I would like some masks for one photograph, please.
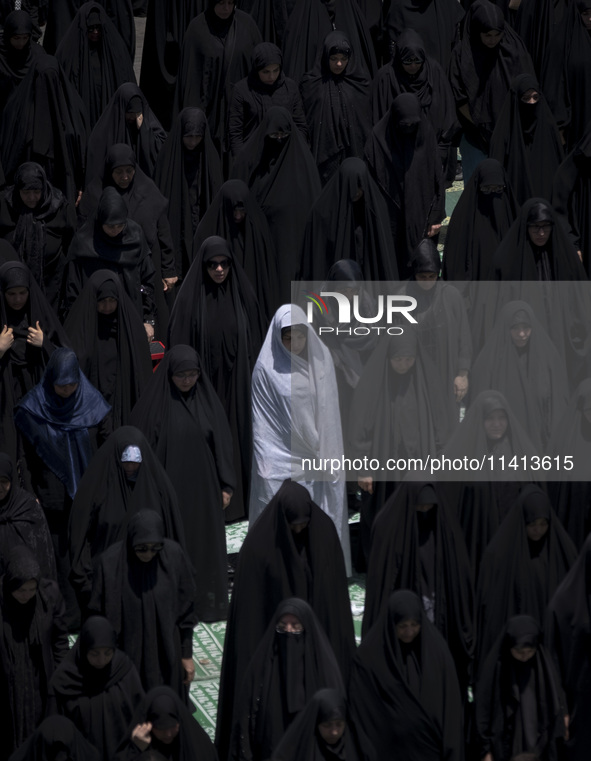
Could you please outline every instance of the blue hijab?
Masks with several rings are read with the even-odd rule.
[[[99,391],[92,385],[81,371],[75,354],[71,349],[58,348],[52,354],[40,383],[27,393],[15,409],[15,422],[17,426],[34,447],[43,461],[65,486],[70,497],[74,497],[80,480],[92,455],[88,428],[98,425],[111,409]],[[67,398],[58,397],[53,386],[78,383],[75,393]]]

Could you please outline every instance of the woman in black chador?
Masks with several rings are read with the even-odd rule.
[[[242,180],[226,181],[212,201],[197,229],[193,243],[193,255],[197,254],[205,240],[211,236],[219,235],[225,238],[230,247],[234,260],[238,262],[243,269],[254,291],[265,321],[265,328],[276,310],[280,305],[277,280],[277,256],[267,220],[253,194]]]
[[[233,434],[233,467],[236,479],[232,501],[226,512],[226,521],[241,518],[248,514],[248,500],[252,459],[252,435],[250,382],[253,368],[261,346],[265,325],[253,290],[239,262],[235,260],[228,243],[218,235],[206,239],[200,248],[178,294],[171,316],[168,344],[169,348],[181,344],[193,346],[201,357],[203,369],[221,401]]]
[[[197,352],[189,346],[177,345],[167,352],[133,412],[131,422],[145,434],[175,487],[184,524],[186,547],[190,561],[196,569],[197,591],[196,609],[200,620],[213,621],[224,619],[227,614],[227,573],[224,510],[230,503],[234,485],[232,434],[222,404],[214,388],[204,372]]]
[[[56,759],[84,759],[88,761],[102,761],[98,751],[90,742],[88,742],[72,721],[63,716],[53,715],[44,719],[25,742],[10,756],[10,761],[56,761]]]
[[[7,557],[4,575],[0,579],[0,708],[3,717],[3,742],[0,757],[4,760],[29,737],[47,711],[48,683],[56,667],[68,651],[68,642],[64,618],[65,606],[56,582],[43,578],[38,563],[29,549],[22,544],[12,548]]]
[[[531,484],[524,487],[516,501],[489,544],[483,555],[477,587],[478,669],[498,636],[504,622],[514,615],[529,614],[543,625],[547,605],[554,592],[575,561],[577,554],[574,544],[560,523],[547,496],[540,487]]]
[[[554,176],[564,157],[561,137],[550,109],[535,77],[529,74],[521,74],[512,81],[493,133],[490,145],[490,156],[498,160],[505,168],[509,182],[519,205],[533,197],[550,198]]]
[[[164,525],[160,516],[152,510],[139,510],[130,520],[127,527],[126,538],[113,544],[99,559],[95,566],[89,613],[106,617],[116,630],[118,647],[128,655],[138,672],[145,691],[164,683],[168,685],[182,698],[184,703],[188,703],[188,687],[194,676],[194,665],[192,659],[192,643],[193,629],[196,624],[194,573],[188,558],[180,544],[164,537]]]
[[[207,0],[206,10],[190,22],[183,40],[175,100],[176,113],[185,107],[190,106],[202,108],[207,117],[213,141],[223,160],[230,147],[227,133],[229,105],[232,87],[247,75],[250,69],[252,53],[256,45],[262,42],[261,34],[253,18],[248,14],[238,9],[232,0]]]
[[[325,186],[311,210],[307,221],[302,248],[300,279],[323,280],[329,269],[340,260],[354,260],[359,266],[365,280],[399,280],[386,203],[378,186],[368,170],[367,164],[362,159],[352,157],[344,160],[337,171]]]
[[[43,49],[32,40],[33,23],[29,14],[24,10],[13,10],[4,19],[2,38],[0,42],[0,111],[3,110],[9,97],[23,80],[33,61],[39,56],[43,55]]]
[[[591,635],[591,537],[588,537],[581,549],[579,556],[549,602],[546,626],[546,640],[557,664],[562,685],[566,694],[567,712],[570,718],[569,737],[566,746],[569,761],[587,761],[591,739],[591,724],[588,719],[591,702],[591,656],[589,652],[589,642]]]
[[[249,531],[239,555],[225,639],[216,734],[220,757],[224,757],[230,730],[231,709],[243,674],[275,612],[278,604],[286,598],[296,596],[307,601],[313,609],[331,644],[342,673],[346,676],[355,647],[353,626],[347,589],[346,573],[339,539],[332,521],[311,499],[308,490],[300,484],[286,480]]]
[[[233,712],[232,729],[228,761],[269,758],[288,727],[315,693],[322,688],[344,689],[340,670],[326,635],[311,607],[301,599],[290,598],[279,604],[246,669],[239,678]]]
[[[228,124],[229,141],[233,156],[238,154],[262,120],[267,110],[272,106],[281,106],[286,108],[291,114],[295,124],[306,139],[308,135],[308,128],[297,83],[293,80],[286,77],[283,71],[283,57],[279,47],[269,42],[262,42],[255,47],[252,54],[252,65],[248,76],[241,80],[234,86],[229,107]]]
[[[77,642],[54,674],[49,685],[50,697],[59,713],[71,719],[98,750],[105,761],[112,759],[126,733],[127,728],[136,706],[145,695],[137,670],[128,656],[117,648],[116,633],[111,623],[103,617],[91,616],[82,627]]]
[[[92,459],[80,483],[73,505],[68,530],[68,543],[72,567],[71,579],[78,595],[81,607],[86,608],[92,587],[93,566],[99,556],[115,542],[124,539],[130,518],[141,509],[152,509],[161,516],[164,528],[164,536],[184,546],[184,530],[174,487],[143,434],[132,426],[121,426],[109,438]]]
[[[273,106],[266,113],[263,120],[250,139],[247,146],[238,156],[233,167],[232,176],[244,181],[251,190],[267,219],[277,254],[279,285],[279,296],[283,304],[291,301],[291,283],[299,269],[304,228],[310,209],[320,193],[321,186],[317,168],[309,148],[286,108]]]
[[[557,761],[560,741],[566,734],[569,720],[559,676],[549,650],[543,645],[541,628],[532,616],[521,615],[510,618],[488,654],[476,686],[475,705],[480,757],[485,761],[508,761],[519,753],[531,753],[541,761]]]
[[[41,506],[32,494],[19,487],[16,469],[8,454],[0,453],[0,573],[4,572],[10,549],[16,545],[23,544],[29,548],[39,563],[41,575],[45,578],[56,579],[56,566],[53,546],[46,519]]]
[[[86,107],[90,129],[94,126],[119,86],[127,82],[135,82],[132,58],[119,30],[110,19],[104,7],[98,2],[92,0],[81,6],[63,38],[55,54],[64,72],[80,95]]]
[[[403,758],[407,761],[464,761],[464,747],[462,699],[453,660],[444,639],[427,617],[416,594],[401,589],[390,596],[387,606],[364,638],[354,657],[349,685],[350,714],[355,725],[362,727],[377,758]]]
[[[63,304],[63,281],[68,249],[76,227],[74,206],[66,200],[62,192],[49,183],[44,169],[38,163],[28,162],[19,166],[14,176],[14,185],[7,188],[0,197],[0,236],[10,242],[18,253],[20,260],[27,264],[35,280],[40,287],[54,311],[58,313]]]
[[[321,180],[324,185],[334,174],[344,159],[348,157],[361,157],[371,126],[369,99],[370,84],[358,54],[352,47],[346,35],[342,32],[334,31],[327,35],[320,50],[314,67],[304,75],[300,84],[304,109],[310,133],[311,150],[319,170]]]
[[[154,180],[164,197],[168,199],[167,214],[177,259],[176,272],[182,277],[186,274],[193,260],[193,239],[199,223],[222,184],[223,179],[220,158],[213,144],[204,111],[197,108],[186,108],[179,114],[159,155],[154,174]]]
[[[422,238],[437,236],[445,215],[445,196],[441,161],[437,146],[437,139],[430,122],[423,112],[418,97],[411,93],[403,93],[395,98],[388,112],[374,127],[365,147],[365,157],[374,178],[382,190],[387,203],[400,278],[411,276],[410,257]]]

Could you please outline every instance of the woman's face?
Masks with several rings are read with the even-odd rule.
[[[139,471],[141,464],[140,462],[135,462],[127,461],[121,463],[122,468],[124,471],[126,476],[132,477]]]
[[[218,0],[214,7],[214,12],[220,19],[225,20],[229,18],[233,13],[235,4],[234,0]]]
[[[588,31],[591,31],[591,7],[590,7],[583,10],[580,14],[582,20],[585,27]]]
[[[53,387],[55,394],[61,398],[66,399],[72,396],[76,391],[78,387],[79,383],[72,383],[68,384],[60,385],[55,383]]]
[[[517,646],[510,649],[512,657],[521,662],[526,662],[535,656],[536,652],[536,647],[521,646]]]
[[[172,727],[164,729],[160,729],[152,726],[151,733],[159,742],[166,744],[171,744],[175,740],[179,733],[180,728],[180,724],[178,723]]]
[[[349,57],[347,55],[339,53],[329,55],[329,69],[333,75],[340,75],[344,73],[347,67],[349,61]]]
[[[125,228],[125,222],[120,224],[103,224],[102,228],[105,234],[109,237],[114,238],[121,234]]]
[[[22,286],[7,289],[4,293],[7,306],[14,311],[20,311],[26,306],[29,296],[29,289]]]
[[[245,220],[246,216],[246,212],[243,204],[237,204],[233,209],[233,219],[236,224],[241,224]]]
[[[404,375],[410,371],[414,365],[416,360],[415,356],[401,356],[397,357],[390,357],[390,364],[395,373],[400,375]]]
[[[137,557],[141,562],[148,563],[163,549],[163,543],[149,542],[134,546],[134,551]]]
[[[104,668],[112,661],[115,650],[111,647],[94,647],[87,652],[87,661],[93,668],[100,669]]]
[[[406,644],[410,644],[419,635],[421,628],[421,624],[417,621],[413,619],[408,619],[400,622],[395,627],[397,636],[400,641]]]
[[[406,74],[412,77],[417,75],[422,69],[423,63],[419,58],[411,58],[402,62],[402,67]]]
[[[199,369],[195,368],[180,372],[172,375],[172,382],[181,393],[187,393],[196,385],[201,373]]]
[[[113,297],[107,297],[97,301],[97,313],[104,315],[111,315],[117,310],[118,306],[118,300]]]
[[[540,540],[547,534],[549,527],[549,521],[545,518],[540,518],[526,524],[526,532],[529,539],[535,542]]]
[[[13,598],[18,602],[23,605],[29,602],[36,594],[38,585],[36,580],[32,579],[24,583],[17,589],[12,592]]]
[[[508,426],[508,419],[505,411],[501,409],[493,411],[484,418],[484,428],[488,439],[492,441],[498,441],[505,436]]]
[[[301,621],[293,614],[286,613],[280,617],[276,625],[276,631],[280,633],[291,633],[296,634],[304,632],[304,627]]]
[[[258,75],[261,82],[266,85],[273,85],[278,78],[281,72],[281,66],[278,64],[270,64],[264,68],[259,70]]]
[[[480,39],[483,45],[491,49],[496,47],[500,42],[504,33],[500,30],[488,30],[490,31],[480,33]]]
[[[533,224],[529,224],[527,228],[529,237],[533,245],[537,247],[544,247],[548,242],[551,237],[553,226],[551,222],[547,222],[541,221]]]
[[[11,484],[10,479],[6,476],[2,476],[0,479],[0,501],[4,500],[10,492]]]
[[[215,283],[220,284],[224,282],[228,276],[231,265],[231,258],[221,255],[219,256],[215,256],[208,260],[205,266],[210,277]]]
[[[188,151],[192,151],[196,149],[203,139],[203,135],[186,135],[182,137],[184,147]]]
[[[282,333],[281,339],[284,347],[290,352],[299,356],[304,351],[308,337],[301,331],[296,329],[291,328]]]
[[[434,286],[438,278],[438,274],[434,272],[419,272],[415,274],[415,280],[419,283],[419,287],[424,290],[431,290]]]
[[[530,339],[532,331],[532,326],[525,323],[518,323],[510,328],[510,332],[513,343],[518,348],[524,348],[528,343]]]
[[[42,193],[41,189],[22,189],[18,192],[23,203],[27,208],[31,209],[35,209],[39,203],[41,199]]]
[[[112,172],[112,179],[119,188],[123,189],[127,189],[133,180],[135,173],[135,168],[131,165],[126,165],[124,166],[115,167]]]
[[[540,97],[539,92],[532,88],[524,93],[521,97],[521,101],[526,104],[531,104],[531,105],[535,104],[539,101]]]
[[[334,745],[340,740],[344,733],[347,725],[343,719],[334,719],[318,723],[318,732],[325,743],[329,745]]]
[[[13,49],[18,50],[23,50],[29,42],[30,38],[30,34],[15,34],[10,37],[10,44]]]

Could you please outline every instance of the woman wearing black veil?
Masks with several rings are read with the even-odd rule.
[[[14,10],[6,16],[0,41],[0,110],[3,110],[9,97],[22,81],[35,58],[43,54],[43,49],[32,40],[33,23],[29,14],[24,9],[20,10]]]
[[[490,143],[490,156],[498,160],[505,168],[509,182],[519,205],[533,197],[549,198],[555,173],[564,157],[561,137],[550,109],[535,77],[527,73],[520,75],[513,80],[496,124]]]
[[[223,181],[220,158],[214,146],[204,112],[197,108],[184,108],[178,116],[169,135],[160,152],[154,173],[154,180],[164,197],[168,199],[167,213],[177,258],[176,272],[183,278],[193,261],[193,239],[199,223],[210,206]],[[218,234],[217,229],[210,234]]]
[[[283,304],[291,301],[291,283],[299,269],[303,231],[310,209],[320,193],[320,181],[316,165],[309,149],[287,110],[281,107],[272,106],[266,113],[262,122],[250,139],[247,146],[237,158],[232,171],[233,177],[243,180],[251,190],[267,219],[278,257],[279,296]]]
[[[99,752],[84,736],[76,727],[74,723],[65,717],[53,715],[44,719],[36,728],[30,736],[10,757],[10,761],[55,761],[59,758],[73,759],[85,759],[89,761],[102,761]]]
[[[239,263],[253,288],[266,325],[280,304],[278,291],[277,272],[277,256],[267,220],[255,198],[245,183],[238,179],[225,182],[210,204],[197,229],[193,244],[194,256],[208,237],[217,235],[226,239],[232,252],[233,260]]]
[[[355,725],[362,727],[377,758],[401,757],[408,761],[462,761],[464,754],[463,719],[462,700],[454,663],[444,639],[427,617],[416,594],[401,589],[390,596],[387,606],[364,638],[354,657],[349,685],[350,714]]]
[[[240,680],[234,705],[228,761],[251,758],[269,758],[287,728],[313,695],[321,688],[344,689],[340,670],[326,635],[311,607],[303,599],[289,598],[279,604],[249,663]]]
[[[194,665],[192,661],[193,630],[196,625],[194,572],[186,554],[178,542],[165,538],[163,520],[154,510],[140,510],[133,515],[128,524],[125,538],[111,545],[96,562],[88,613],[106,617],[116,631],[118,647],[126,653],[134,664],[146,691],[163,684],[169,685],[184,703],[188,704],[188,686],[194,676]]]
[[[141,509],[154,510],[162,519],[165,537],[184,546],[184,528],[174,487],[143,434],[133,426],[120,426],[107,440],[94,456],[81,480],[72,508],[68,529],[68,543],[72,568],[70,578],[77,592],[81,607],[86,608],[92,587],[93,567],[99,556],[114,543],[125,538],[129,520]]]
[[[388,112],[374,127],[365,147],[365,157],[374,178],[381,189],[387,202],[400,278],[410,277],[411,271],[409,260],[412,253],[423,238],[437,236],[445,215],[445,197],[442,166],[437,146],[437,139],[430,122],[424,114],[418,97],[411,93],[401,93],[392,103]]]
[[[480,757],[485,761],[508,759],[519,753],[535,752],[535,758],[554,761],[559,757],[560,740],[567,735],[569,718],[566,712],[565,698],[558,673],[549,651],[543,643],[540,625],[531,616],[521,615],[510,618],[488,654],[476,686],[475,705]]]
[[[279,48],[272,43],[262,42],[255,47],[252,54],[252,65],[248,76],[238,82],[233,89],[229,108],[228,125],[229,140],[233,156],[237,155],[262,121],[265,113],[272,106],[283,106],[291,113],[294,123],[307,140],[308,128],[297,83],[283,74],[283,57]]]
[[[264,332],[264,322],[253,290],[241,266],[234,258],[228,243],[220,236],[211,236],[202,244],[178,294],[171,316],[168,343],[169,347],[182,344],[194,347],[202,360],[203,370],[212,384],[222,404],[233,434],[233,461],[236,480],[232,501],[226,512],[226,522],[247,516],[252,458],[252,436],[250,379],[261,345]]]
[[[186,547],[189,558],[195,568],[198,587],[196,608],[200,620],[213,621],[224,619],[227,614],[227,573],[224,510],[230,503],[235,483],[233,464],[232,434],[221,402],[203,369],[197,352],[189,346],[177,345],[167,352],[133,412],[131,422],[145,434],[175,487],[184,524]]]
[[[361,157],[371,126],[369,103],[370,84],[358,55],[343,32],[333,31],[327,35],[319,52],[314,66],[301,80],[300,89],[309,130],[312,153],[316,162],[323,185],[332,177],[346,157]]]
[[[234,0],[208,0],[206,10],[194,19],[188,26],[183,40],[175,100],[176,113],[187,106],[200,107],[206,114],[214,143],[223,160],[227,159],[229,141],[227,133],[229,106],[232,87],[249,73],[253,49],[263,40],[252,16],[236,8]]]
[[[118,29],[110,19],[104,7],[93,0],[81,6],[59,45],[55,55],[67,77],[80,95],[85,105],[89,119],[89,127],[93,128],[118,87],[126,82],[135,83],[132,58]]]
[[[63,305],[63,281],[68,249],[75,231],[76,224],[74,206],[66,200],[62,192],[48,182],[44,168],[33,162],[26,162],[17,169],[14,178],[14,185],[7,188],[0,197],[0,235],[13,245],[20,258],[28,267],[56,314],[60,312]]]
[[[312,500],[307,488],[287,479],[249,531],[239,554],[225,637],[216,734],[220,757],[224,757],[230,730],[230,709],[239,690],[240,680],[279,604],[289,597],[296,596],[307,601],[314,611],[328,638],[343,674],[347,674],[355,647],[353,626],[347,589],[346,573],[339,539],[332,521]]]
[[[68,651],[68,642],[64,618],[65,606],[56,582],[42,577],[39,565],[31,551],[23,545],[16,545],[8,554],[4,573],[0,580],[0,707],[3,717],[3,749],[0,757],[7,759],[33,732],[47,710],[48,683],[56,667]]]
[[[135,708],[144,697],[144,692],[137,670],[129,657],[117,647],[117,635],[111,623],[104,617],[92,616],[83,623],[77,642],[53,675],[49,685],[50,699],[59,713],[72,720],[85,736],[99,751],[103,759],[112,759],[124,737]]]
[[[503,622],[515,615],[524,614],[530,615],[543,624],[548,603],[557,588],[576,560],[577,554],[575,546],[556,516],[548,497],[539,486],[529,484],[524,487],[483,554],[477,586],[476,607],[478,637],[477,648],[477,660],[479,669],[502,629]]]

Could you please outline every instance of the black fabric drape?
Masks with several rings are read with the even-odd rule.
[[[88,611],[107,618],[116,630],[118,647],[126,653],[134,664],[146,691],[163,684],[168,684],[186,705],[188,700],[188,689],[183,683],[184,675],[181,658],[191,658],[193,629],[197,622],[194,606],[195,592],[192,567],[186,554],[179,544],[164,537],[164,526],[161,517],[153,510],[139,510],[129,520],[125,539],[115,543],[100,556],[94,570],[92,591]],[[136,555],[134,548],[147,542],[163,546],[146,563]]]
[[[518,498],[489,544],[482,558],[477,588],[478,667],[480,671],[483,662],[501,631],[504,622],[514,615],[524,614],[531,615],[540,625],[544,624],[546,607],[553,594],[576,560],[577,554],[575,546],[558,519],[547,496],[539,486],[527,485],[522,490]],[[526,524],[545,517],[549,525],[547,533],[537,541],[529,540],[526,530]]]
[[[49,686],[51,697],[55,702],[58,712],[73,721],[104,759],[111,759],[126,736],[126,731],[136,706],[145,696],[137,670],[128,656],[116,647],[116,633],[111,623],[105,618],[92,616],[83,624],[76,644],[55,672]],[[94,668],[87,659],[88,652],[95,648],[111,648],[112,660],[102,668]]]
[[[227,241],[219,236],[211,236],[202,244],[178,294],[171,316],[168,343],[169,348],[180,344],[192,346],[201,357],[203,369],[219,397],[230,425],[233,439],[233,468],[236,480],[232,502],[226,510],[226,521],[234,520],[248,515],[248,500],[252,462],[252,437],[250,384],[252,372],[262,343],[265,326],[254,292],[240,264],[234,257]],[[208,266],[213,257],[224,257],[231,262],[225,281],[218,284],[210,276]]]
[[[57,758],[61,757],[74,759],[83,758],[89,761],[100,761],[100,756],[98,751],[84,736],[76,727],[74,723],[65,717],[52,715],[44,719],[26,741],[10,756],[10,761],[53,761]]]
[[[43,55],[43,48],[32,39],[33,29],[33,23],[30,16],[25,9],[15,11],[13,2],[13,10],[5,17],[2,34],[0,41],[0,111],[3,110],[9,97],[23,80],[32,63],[38,56]],[[10,44],[10,38],[14,35],[23,35],[26,34],[30,35],[29,42],[19,51]]]
[[[410,761],[439,761],[442,757],[454,761],[461,761],[464,756],[464,742],[462,722],[462,701],[453,659],[443,638],[424,613],[419,599],[412,591],[396,591],[390,596],[387,606],[363,640],[354,657],[349,688],[350,711],[353,722],[364,730],[377,758],[391,758],[395,755]],[[397,624],[411,619],[420,624],[420,633],[411,643],[405,644],[398,639],[395,628]]]
[[[248,533],[239,555],[224,645],[216,737],[220,758],[227,756],[233,706],[244,673],[279,604],[285,599],[294,596],[306,600],[314,611],[330,642],[343,674],[347,675],[354,650],[354,636],[342,550],[333,522],[311,499],[308,490],[299,484],[286,480]],[[298,534],[291,530],[292,524],[303,528]]]
[[[185,108],[179,114],[167,139],[162,148],[154,172],[154,180],[161,192],[168,201],[167,213],[177,258],[176,271],[181,276],[185,276],[193,260],[193,239],[200,221],[211,204],[223,182],[220,158],[214,146],[204,112],[196,108]],[[184,136],[198,136],[203,139],[193,150],[187,150],[183,143]],[[209,234],[218,234],[217,229]]]
[[[83,184],[88,136],[88,117],[82,100],[62,71],[56,59],[46,55],[34,60],[19,87],[10,98],[2,115],[0,129],[0,156],[6,177],[9,182],[13,181],[17,168],[26,161],[36,162],[43,167],[51,184],[61,190],[69,201],[74,203]]]
[[[136,83],[132,59],[118,28],[111,21],[105,9],[100,3],[93,0],[81,6],[60,43],[55,54],[64,72],[82,98],[88,114],[90,129],[94,126],[119,86],[126,82]],[[91,13],[93,17],[93,24],[101,24],[101,40],[93,46],[88,40],[88,24]]]
[[[287,728],[313,695],[321,688],[343,689],[342,677],[334,654],[324,631],[311,607],[303,599],[289,598],[278,605],[240,681],[233,712],[232,731],[228,761],[242,759],[269,758]],[[284,614],[292,614],[304,627],[299,633],[277,631],[276,626]]]
[[[133,412],[131,422],[144,433],[167,472],[175,488],[184,525],[187,554],[196,571],[198,589],[196,607],[200,620],[219,620],[227,616],[227,571],[224,520],[221,491],[225,488],[232,492],[235,482],[231,431],[222,405],[211,383],[201,368],[201,361],[194,349],[178,344],[167,352]],[[185,394],[181,393],[172,381],[173,373],[199,369],[201,374],[193,388]]]
[[[490,156],[500,162],[506,170],[508,180],[517,200],[520,205],[533,197],[549,198],[555,174],[564,157],[561,137],[550,109],[535,77],[528,74],[522,74],[513,80],[496,124],[490,143]],[[521,98],[532,88],[539,94],[539,101],[533,104],[524,103]]]
[[[184,529],[174,487],[143,434],[131,426],[122,426],[113,433],[92,459],[80,483],[71,511],[68,532],[68,543],[72,567],[71,580],[79,595],[81,606],[86,606],[92,588],[93,568],[102,552],[106,551],[112,544],[125,538],[129,519],[141,509],[152,509],[160,515],[164,528],[164,536],[184,546]],[[121,457],[125,449],[130,446],[139,447],[142,461],[133,481],[127,478],[121,463]]]
[[[287,110],[281,107],[274,106],[267,111],[262,122],[236,160],[232,173],[233,177],[244,181],[251,190],[267,219],[278,257],[279,297],[282,304],[291,301],[291,283],[299,268],[303,231],[311,207],[320,193],[320,181],[316,165],[309,149]],[[284,137],[278,140],[270,136],[282,133]]]

